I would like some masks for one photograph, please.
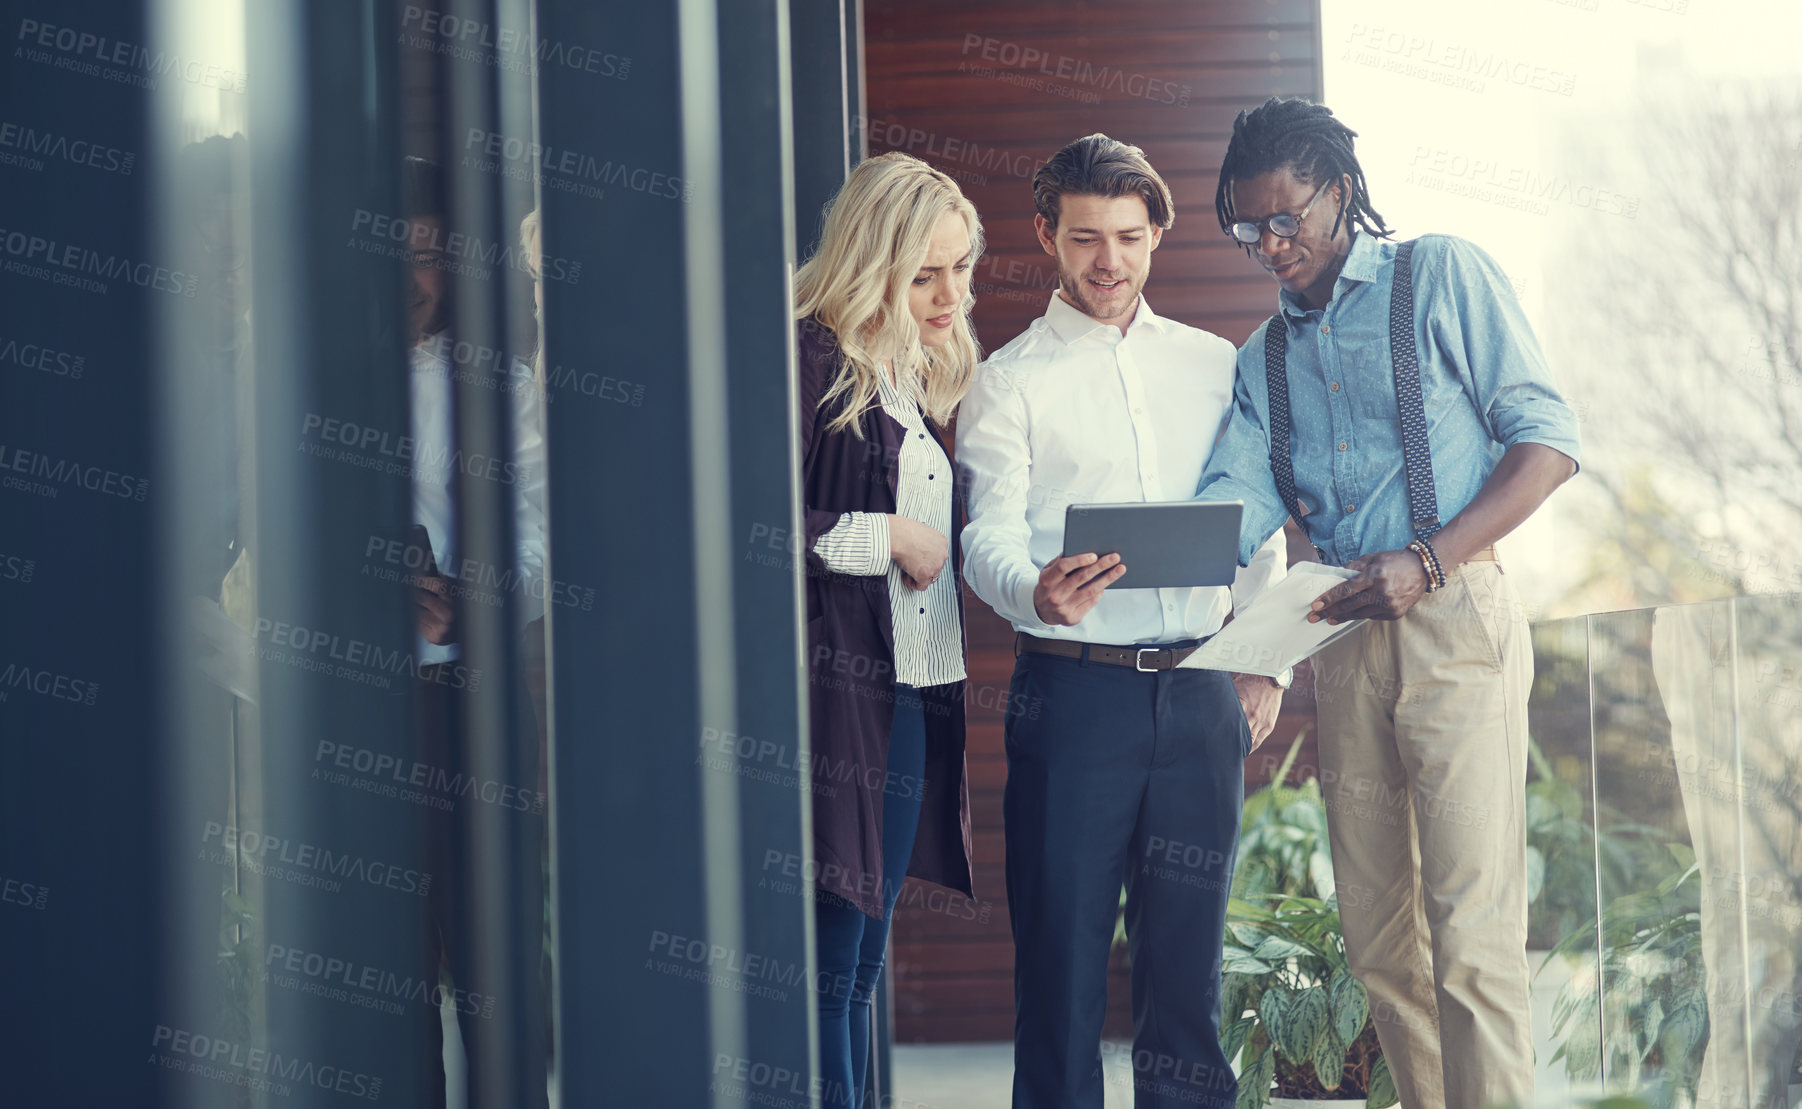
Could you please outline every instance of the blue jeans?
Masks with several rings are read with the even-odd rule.
[[[896,709],[887,758],[888,783],[895,783],[882,794],[883,919],[877,922],[840,897],[823,892],[816,907],[816,934],[819,975],[816,981],[823,1081],[822,1105],[834,1109],[861,1109],[864,1100],[871,1034],[871,996],[884,964],[892,914],[910,861],[921,810],[920,784],[924,779],[925,725],[920,697],[914,686],[896,685]]]

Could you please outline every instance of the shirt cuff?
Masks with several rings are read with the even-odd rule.
[[[1019,623],[1028,624],[1042,631],[1047,631],[1051,628],[1041,620],[1036,610],[1034,598],[1038,578],[1032,575],[1024,575],[1015,585],[1012,599],[1014,607],[1020,615]]]
[[[889,526],[886,515],[878,513],[849,512],[842,515],[839,523],[815,541],[814,551],[831,571],[847,575],[872,576],[886,574],[891,561]]]
[[[1581,464],[1578,440],[1553,434],[1546,434],[1534,432],[1520,434],[1506,443],[1504,449],[1522,443],[1535,443],[1557,451],[1571,460],[1576,468],[1572,476],[1581,471]]]

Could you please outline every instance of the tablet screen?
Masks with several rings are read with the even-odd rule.
[[[1108,589],[1139,588],[1171,588],[1231,585],[1236,571],[1243,505],[1241,501],[1221,502],[1178,501],[1170,502],[1071,505],[1067,508],[1063,549],[1064,555],[1119,553],[1127,571]]]

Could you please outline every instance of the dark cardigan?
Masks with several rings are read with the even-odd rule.
[[[887,577],[841,575],[829,570],[813,549],[817,539],[835,526],[845,511],[896,513],[899,453],[906,432],[878,406],[860,418],[864,436],[826,430],[838,405],[823,413],[818,404],[837,374],[840,356],[832,331],[810,319],[798,323],[798,366],[806,570],[806,627],[813,778],[812,815],[816,888],[840,895],[870,917],[882,918],[882,885],[902,880],[883,873],[881,835],[887,753],[894,712],[894,641]],[[972,896],[970,823],[965,756],[964,682],[922,690],[926,725],[926,755],[921,818],[907,874]],[[950,559],[955,574],[961,513],[954,499]],[[945,449],[941,431],[933,428],[940,450]]]

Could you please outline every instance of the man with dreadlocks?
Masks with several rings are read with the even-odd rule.
[[[1337,884],[1344,937],[1351,969],[1365,987],[1385,1058],[1407,1109],[1469,1108],[1530,1101],[1533,1069],[1525,948],[1527,872],[1524,803],[1531,653],[1523,612],[1493,548],[1577,470],[1577,427],[1504,274],[1488,255],[1466,241],[1438,234],[1399,244],[1372,205],[1349,130],[1327,107],[1302,99],[1272,99],[1236,119],[1217,187],[1218,222],[1279,283],[1279,310],[1239,351],[1233,415],[1198,488],[1199,499],[1245,501],[1242,563],[1292,517],[1323,560],[1357,572],[1315,600],[1310,621],[1372,620],[1315,656],[1320,766]]]

